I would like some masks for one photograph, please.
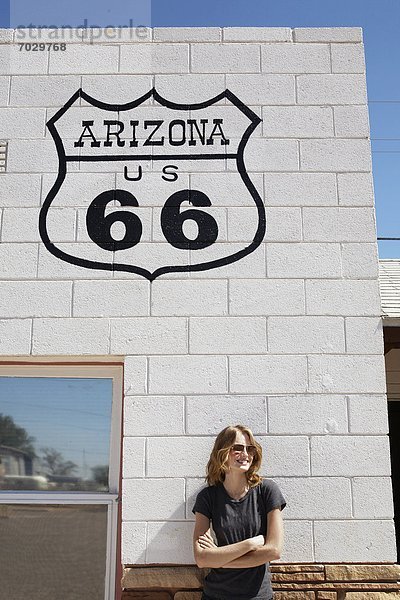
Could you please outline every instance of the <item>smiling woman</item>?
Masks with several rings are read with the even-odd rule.
[[[273,597],[270,572],[268,566],[269,561],[280,558],[283,545],[283,526],[281,511],[287,503],[276,483],[269,479],[262,480],[258,473],[262,458],[262,449],[249,429],[241,425],[227,427],[218,434],[207,466],[207,486],[198,495],[193,509],[196,519],[193,541],[195,561],[199,567],[207,567],[211,569],[205,580],[202,600],[268,600]],[[216,537],[216,544],[211,534],[210,524]]]

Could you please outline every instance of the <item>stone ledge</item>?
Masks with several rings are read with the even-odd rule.
[[[271,578],[273,583],[277,582],[294,581],[292,582],[301,581],[310,581],[314,582],[325,581],[325,577],[324,572],[309,571],[311,572],[283,572],[285,573],[277,572],[271,572]]]
[[[315,591],[292,591],[282,592],[276,591],[278,592],[274,592],[274,600],[315,600]]]
[[[138,589],[166,588],[175,589],[188,588],[201,589],[205,575],[207,574],[207,570],[202,570],[194,566],[181,567],[177,566],[169,567],[128,567],[124,569],[122,581],[122,589]]]
[[[345,594],[345,600],[399,600],[400,596],[400,591],[396,592],[371,592],[365,591],[363,592],[349,592]]]
[[[316,590],[343,591],[358,591],[363,590],[368,591],[385,591],[389,592],[396,591],[400,591],[400,584],[397,582],[389,582],[385,583],[375,582],[370,583],[368,582],[333,582],[321,581],[305,583],[274,582],[272,579],[273,588],[277,590],[306,590],[312,588]]]
[[[311,563],[303,564],[299,563],[295,564],[278,564],[274,563],[270,564],[270,573],[291,573],[324,572],[324,564],[309,564]]]
[[[400,600],[400,566],[392,563],[350,563],[346,564],[340,563],[315,564],[309,563],[275,563],[270,565],[273,590],[281,595],[276,600],[314,600],[317,593],[317,600],[338,600],[355,600]],[[200,569],[194,565],[125,566],[121,585],[125,591],[124,600],[139,598],[146,600],[167,600],[166,593],[172,598],[173,594],[190,594],[201,590],[208,569]],[[183,595],[176,600],[186,600]]]
[[[326,564],[325,566],[326,580],[345,581],[374,581],[376,580],[383,581],[387,580],[392,581],[397,581],[400,577],[400,565],[392,564],[365,564],[343,565],[339,564],[335,565]]]
[[[133,592],[129,591],[127,592],[123,592],[121,600],[172,600],[173,596],[170,593],[162,591],[160,592],[155,591],[151,591],[145,592],[147,591]]]

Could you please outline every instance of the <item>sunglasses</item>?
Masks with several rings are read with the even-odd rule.
[[[238,453],[242,453],[246,449],[247,452],[249,456],[254,456],[256,453],[256,446],[252,445],[244,446],[246,445],[240,444],[234,444],[231,448],[234,452]]]

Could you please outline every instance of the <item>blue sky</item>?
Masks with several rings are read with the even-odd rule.
[[[286,26],[294,27],[319,26],[359,26],[363,27],[367,66],[367,79],[370,104],[370,117],[378,230],[379,237],[400,237],[400,213],[398,196],[400,187],[400,45],[399,40],[400,4],[397,0],[260,0],[115,0],[111,3],[100,0],[72,0],[68,2],[41,0],[14,0],[10,3],[0,0],[0,27],[37,24],[80,26],[86,18],[88,25],[124,25],[130,22],[152,26]],[[400,242],[380,242],[380,257],[400,257]],[[390,140],[379,138],[398,138]]]

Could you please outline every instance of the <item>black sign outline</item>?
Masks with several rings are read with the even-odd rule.
[[[200,103],[188,104],[179,104],[167,100],[159,94],[155,88],[133,101],[125,104],[111,104],[100,101],[90,96],[80,88],[71,97],[66,103],[46,124],[55,143],[59,161],[58,175],[41,208],[39,218],[39,232],[46,249],[56,257],[68,263],[87,268],[113,271],[132,272],[147,278],[150,282],[165,273],[174,272],[204,271],[233,263],[253,252],[261,243],[264,237],[266,229],[266,215],[263,201],[247,172],[244,162],[244,150],[251,135],[262,119],[248,107],[233,93],[228,88],[213,98]],[[74,161],[117,161],[157,159],[154,155],[105,155],[89,157],[73,156],[66,156],[63,142],[55,126],[56,122],[64,115],[77,99],[81,98],[93,106],[108,111],[119,112],[136,108],[151,97],[162,106],[175,110],[190,111],[206,108],[224,99],[228,100],[240,110],[250,120],[250,124],[245,131],[239,143],[237,153],[233,154],[171,155],[164,155],[158,159],[166,160],[172,159],[181,160],[198,160],[222,158],[236,158],[237,169],[242,179],[255,203],[258,213],[258,226],[252,242],[244,248],[223,258],[192,265],[169,265],[158,268],[152,272],[139,266],[116,263],[103,263],[73,256],[61,250],[50,240],[47,230],[47,214],[52,202],[63,184],[67,173],[67,162]]]

